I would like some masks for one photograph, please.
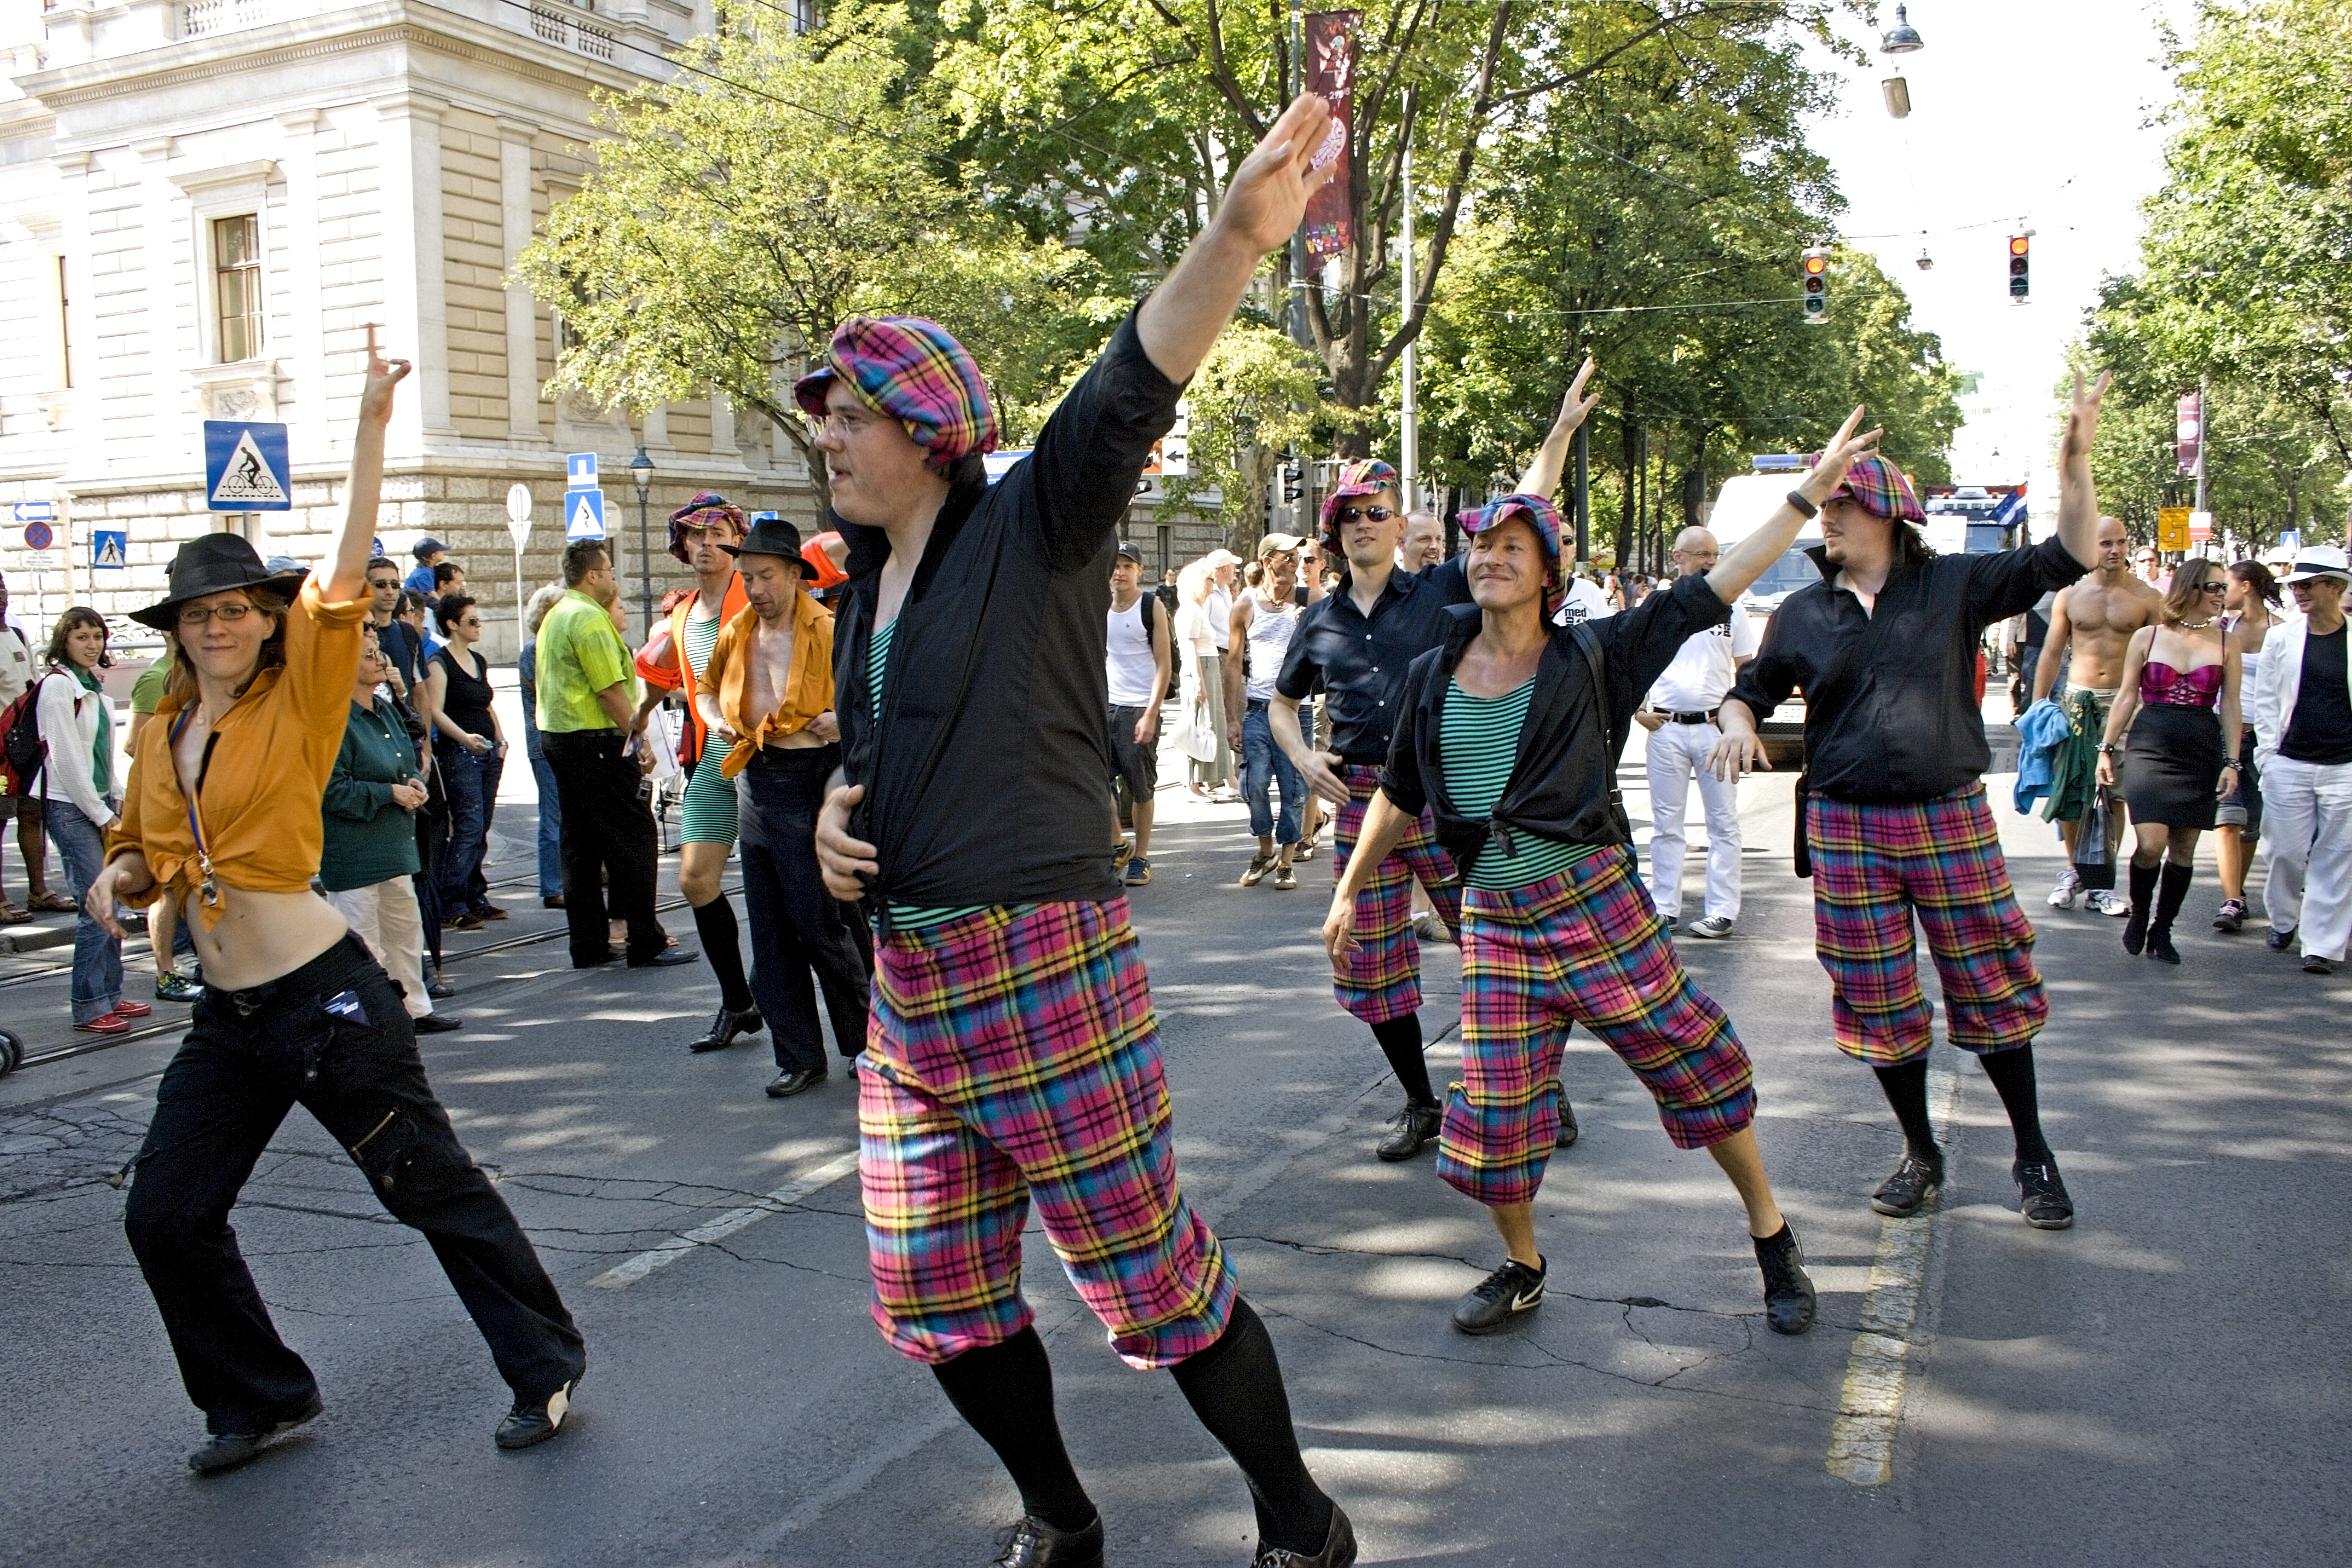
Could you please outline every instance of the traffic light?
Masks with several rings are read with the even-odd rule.
[[[2019,234],[2010,237],[2008,243],[2008,290],[2013,304],[2026,303],[2030,297],[2030,235]]]
[[[1822,247],[1805,248],[1801,255],[1801,272],[1803,292],[1804,321],[1808,324],[1822,324],[1826,322],[1828,248]]]
[[[1281,500],[1283,505],[1293,505],[1299,500],[1302,493],[1301,471],[1297,466],[1286,464],[1280,468]]]

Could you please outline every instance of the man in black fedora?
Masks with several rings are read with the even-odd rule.
[[[804,590],[801,539],[791,522],[765,514],[738,545],[723,545],[735,558],[749,605],[723,626],[698,679],[695,700],[714,742],[730,748],[722,761],[707,755],[701,763],[737,781],[742,879],[753,953],[752,992],[769,1031],[778,1072],[765,1091],[772,1098],[787,1098],[824,1083],[829,1074],[815,1001],[821,987],[839,1054],[853,1058],[865,1047],[871,963],[852,932],[852,912],[826,892],[813,849],[814,825],[826,782],[842,760],[834,707],[833,616]]]

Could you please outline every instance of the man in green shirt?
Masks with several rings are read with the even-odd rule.
[[[667,966],[692,962],[698,954],[671,947],[655,915],[656,836],[642,785],[652,762],[636,710],[637,689],[631,657],[611,617],[619,589],[609,554],[601,541],[583,540],[568,545],[562,562],[566,594],[547,614],[537,638],[537,726],[558,787],[565,906],[573,968],[593,968],[614,959],[605,909],[608,888],[614,917],[625,922],[629,966]]]

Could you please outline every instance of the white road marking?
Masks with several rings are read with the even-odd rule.
[[[1880,1487],[1892,1479],[1894,1447],[1902,1409],[1908,1368],[1909,1333],[1916,1317],[1936,1216],[1942,1196],[1941,1190],[1923,1212],[1908,1219],[1885,1217],[1863,1307],[1861,1328],[1853,1342],[1836,1422],[1826,1456],[1826,1468],[1832,1476],[1859,1487]],[[1930,1114],[1948,1145],[1952,1134],[1952,1113],[1958,1080],[1948,1068],[1939,1068],[1931,1075]]]
[[[726,1238],[771,1215],[780,1213],[856,1172],[859,1156],[854,1152],[835,1158],[802,1177],[767,1194],[754,1203],[734,1209],[628,1259],[589,1281],[593,1288],[621,1289],[682,1258],[699,1247]]]

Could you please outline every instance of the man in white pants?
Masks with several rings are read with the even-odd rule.
[[[1689,784],[1696,773],[1707,823],[1708,844],[1703,914],[1682,928],[1685,934],[1716,940],[1731,934],[1741,903],[1741,843],[1735,780],[1719,779],[1706,765],[1707,755],[1720,736],[1715,714],[1738,671],[1758,652],[1760,637],[1746,611],[1734,605],[1728,623],[1691,635],[1650,692],[1635,721],[1647,731],[1646,764],[1654,827],[1650,854],[1650,890],[1659,916],[1671,925],[1681,917],[1684,862],[1688,843],[1685,827]],[[1694,525],[1677,535],[1672,552],[1679,575],[1705,574],[1717,564],[1720,548],[1710,531]]]
[[[2303,615],[2274,628],[2265,645],[2249,716],[2255,728],[2264,811],[2263,847],[2271,865],[2264,900],[2273,927],[2266,942],[2272,952],[2285,952],[2299,940],[2304,971],[2326,975],[2344,959],[2352,931],[2352,683],[2347,683],[2347,631],[2342,599],[2352,572],[2343,549],[2305,546],[2284,579]]]

